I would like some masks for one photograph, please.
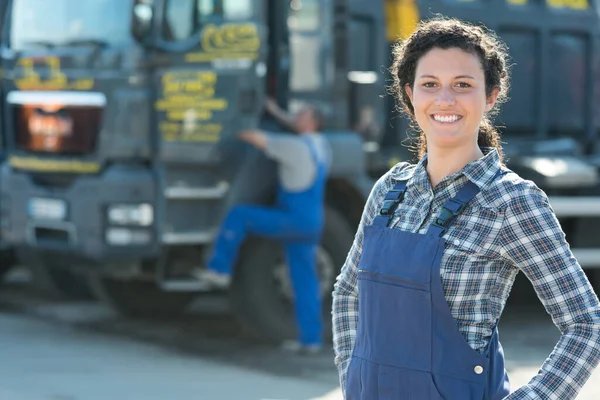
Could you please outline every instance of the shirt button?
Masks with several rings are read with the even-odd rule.
[[[474,372],[479,375],[483,373],[484,370],[483,367],[478,365],[474,367]]]
[[[459,246],[460,245],[460,241],[457,239],[454,240],[454,245]]]

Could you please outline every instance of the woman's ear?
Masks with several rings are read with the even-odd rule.
[[[499,88],[493,88],[491,95],[487,97],[485,111],[488,112],[493,108],[497,100],[499,93]]]
[[[412,104],[413,102],[413,94],[412,89],[409,84],[406,84],[404,87],[405,90],[411,102]]]

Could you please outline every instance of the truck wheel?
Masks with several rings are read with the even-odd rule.
[[[94,274],[89,277],[90,285],[97,297],[99,299],[119,313],[126,316],[136,318],[164,318],[177,317],[183,314],[196,295],[188,292],[166,292],[160,289],[154,281],[132,280],[122,280]]]
[[[282,246],[278,242],[262,238],[250,238],[240,252],[239,262],[236,267],[236,273],[231,289],[231,304],[236,317],[248,332],[266,340],[279,342],[283,340],[297,338],[297,331],[293,301],[293,294],[287,266],[284,258]],[[354,233],[342,215],[334,209],[327,206],[326,210],[324,231],[317,256],[317,265],[321,282],[323,326],[323,335],[325,340],[331,340],[331,310],[333,285],[353,241]]]
[[[74,300],[93,300],[94,296],[86,278],[83,273],[76,273],[65,267],[45,264],[38,264],[29,266],[34,278],[34,284],[52,295],[62,296]]]
[[[12,251],[8,250],[2,250],[0,253],[0,281],[2,281],[4,277],[16,263],[16,260]]]

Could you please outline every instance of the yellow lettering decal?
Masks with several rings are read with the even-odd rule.
[[[507,0],[509,4],[520,5],[524,5],[528,3],[528,0]]]
[[[38,60],[25,58],[18,61],[16,70],[20,73],[21,77],[15,79],[15,84],[19,90],[89,90],[93,88],[94,84],[94,79],[90,78],[78,79],[69,81],[68,77],[61,71],[60,60],[58,57],[48,57]],[[47,68],[49,77],[43,80],[35,68],[35,64],[41,64]]]
[[[247,23],[249,24],[228,24],[217,26],[212,24],[208,25],[203,29],[202,34],[201,45],[202,51],[186,54],[185,61],[190,63],[197,62],[207,62],[218,59],[245,59],[256,60],[258,57],[258,53],[261,44],[259,35],[255,24]]]
[[[9,163],[13,168],[18,169],[34,171],[71,173],[85,173],[90,174],[99,172],[101,168],[100,164],[93,162],[85,162],[74,160],[69,160],[65,161],[59,160],[47,160],[31,157],[23,157],[11,156],[9,159]]]
[[[191,70],[165,73],[161,78],[162,88],[162,97],[156,100],[155,108],[164,120],[158,126],[164,141],[213,143],[218,141],[223,129],[221,124],[211,122],[215,114],[226,110],[229,105],[228,100],[221,98],[215,98],[217,79],[216,73],[209,71],[196,72]]]
[[[168,124],[164,126],[161,126],[164,140],[168,141],[189,142],[209,142],[211,143],[218,142],[223,128],[221,124],[200,124],[192,129],[184,130],[182,134],[180,134],[180,125],[172,126]]]
[[[549,7],[554,8],[563,8],[575,10],[585,10],[589,9],[589,4],[588,0],[546,0]]]

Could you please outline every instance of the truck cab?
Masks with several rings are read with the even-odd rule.
[[[6,70],[2,85],[6,95],[4,128],[8,160],[1,169],[2,197],[9,200],[7,237],[22,262],[41,270],[60,270],[75,277],[69,284],[87,284],[95,296],[129,316],[173,316],[184,312],[195,295],[208,289],[204,283],[189,276],[191,270],[202,266],[217,231],[228,209],[235,204],[271,204],[275,195],[275,165],[261,153],[235,139],[240,130],[258,127],[281,131],[264,112],[265,96],[275,97],[281,106],[291,111],[307,103],[320,108],[326,116],[325,131],[335,155],[327,187],[326,223],[318,262],[326,300],[350,245],[372,182],[367,173],[362,137],[351,129],[349,91],[351,37],[362,34],[350,24],[364,21],[380,45],[370,62],[372,71],[385,61],[386,50],[382,8],[371,9],[359,1],[312,0],[284,2],[273,0],[62,0],[52,3],[40,0],[12,0],[1,49]],[[280,246],[261,238],[251,238],[242,250],[230,292],[237,315],[253,331],[276,340],[295,337],[291,288]],[[329,316],[329,303],[325,301],[323,314]]]

